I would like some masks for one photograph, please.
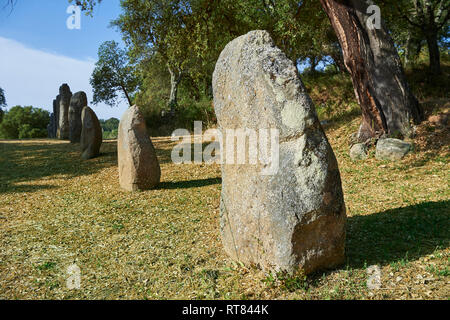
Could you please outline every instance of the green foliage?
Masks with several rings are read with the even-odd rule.
[[[96,104],[103,102],[111,106],[116,106],[119,98],[118,92],[122,92],[124,96],[128,101],[131,106],[132,103],[131,96],[137,89],[139,80],[135,73],[133,68],[129,63],[127,55],[125,51],[119,47],[118,43],[114,41],[106,41],[100,46],[98,54],[99,59],[93,72],[90,82],[93,88],[94,97],[93,98],[93,103]]]
[[[0,123],[2,122],[4,114],[2,107],[6,106],[6,100],[5,96],[4,91],[1,87],[0,89]]]
[[[81,9],[86,12],[87,15],[92,15],[92,12],[94,8],[96,5],[101,3],[103,1],[101,0],[69,0],[69,3],[73,3],[76,5],[81,6]]]
[[[0,90],[0,107],[2,107],[6,106],[6,100],[4,91],[1,87]]]
[[[448,80],[448,76],[450,73],[450,54],[445,54],[441,55],[441,62],[442,74],[437,76],[430,77],[428,73],[428,57],[426,53],[422,52],[414,63],[406,68],[405,73],[412,90],[419,100],[449,99],[450,95],[450,83]]]
[[[354,112],[359,113],[360,108],[356,100],[351,79],[349,74],[339,72],[329,69],[323,72],[308,73],[302,74],[302,79],[316,107],[318,115],[321,120],[335,120],[343,118],[346,118],[346,115],[352,115]]]
[[[290,292],[294,292],[300,290],[308,290],[309,285],[307,277],[301,268],[296,271],[292,275],[285,272],[280,272],[274,273],[270,272],[266,277],[266,278],[262,280],[268,287],[274,288],[278,287],[286,291]]]
[[[327,17],[319,1],[271,0],[224,0],[220,1],[200,0],[121,0],[122,14],[111,23],[121,32],[128,52],[118,52],[114,46],[105,46],[111,50],[104,50],[103,60],[122,60],[114,55],[130,58],[125,65],[133,65],[128,71],[140,79],[139,89],[134,96],[134,102],[141,107],[150,129],[156,131],[161,127],[167,129],[182,126],[190,128],[194,120],[215,121],[210,117],[212,96],[211,79],[219,54],[231,40],[252,30],[263,29],[270,33],[276,45],[282,49],[291,60],[310,66],[304,76],[316,99],[320,116],[331,118],[353,113],[357,108],[353,87],[349,77],[342,73],[345,69],[341,48]],[[428,23],[421,17],[421,12],[411,0],[377,2],[382,8],[383,18],[387,23],[400,54],[407,62],[415,59],[414,53],[424,45],[424,31],[418,27],[412,27],[405,15],[415,24],[440,26],[439,36],[442,46],[448,37],[448,8],[442,7],[443,0],[427,1],[433,5],[436,21]],[[107,79],[114,78],[109,70],[98,67],[96,82],[105,81],[98,88],[98,96],[104,101],[115,102],[115,92],[120,89]],[[177,103],[173,103],[174,94],[174,74],[181,78],[176,87],[178,96]],[[328,64],[326,74],[316,72],[316,66],[321,62]],[[83,9],[88,11],[99,1],[84,0]],[[172,106],[177,110],[177,114],[170,118],[165,116]]]
[[[415,1],[409,0],[385,0],[380,3],[383,16],[392,32],[392,35],[400,55],[404,60],[405,64],[415,63],[423,47],[427,45],[430,52],[433,50],[429,48],[430,42],[435,42],[435,46],[440,46],[442,50],[448,52],[448,43],[450,26],[449,13],[450,6],[448,0],[419,0]]]
[[[116,118],[111,118],[107,120],[102,120],[104,119],[99,120],[101,126],[103,130],[103,138],[106,139],[116,139],[118,136],[118,129],[120,121]]]
[[[45,138],[47,135],[47,126],[50,119],[49,112],[39,108],[15,106],[5,113],[3,120],[0,124],[0,138],[5,139],[15,139],[38,138]]]
[[[294,60],[309,59],[319,62],[328,53],[336,56],[340,55],[338,43],[325,14],[321,9],[319,2],[301,2],[290,0],[273,2],[256,0],[242,1],[228,0],[218,1],[196,0],[125,0],[121,2],[122,14],[111,23],[120,30],[126,43],[129,55],[142,81],[140,89],[135,98],[135,103],[140,106],[151,129],[156,129],[162,126],[175,128],[180,125],[190,129],[194,120],[202,120],[208,124],[214,121],[211,102],[212,98],[211,80],[217,59],[226,44],[236,37],[255,29],[265,29],[269,31],[277,44]],[[181,75],[178,93],[177,115],[170,119],[161,116],[170,110],[171,92],[171,79],[169,70]]]

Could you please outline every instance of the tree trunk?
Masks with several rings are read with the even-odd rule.
[[[177,106],[177,104],[178,86],[181,80],[181,71],[177,71],[179,72],[177,74],[169,65],[168,68],[170,74],[171,80],[170,78],[171,84],[171,88],[169,101],[170,113],[173,116],[175,114],[175,110]]]
[[[343,73],[347,72],[342,54],[342,52],[334,52],[330,55],[334,62],[337,67],[338,67],[339,71],[339,72]]]
[[[383,21],[380,29],[370,28],[366,22],[368,16],[367,9],[373,2],[369,0],[348,0],[344,1],[332,0],[320,0],[323,8],[327,14],[336,33],[343,51],[345,66],[351,75],[356,97],[362,111],[362,122],[358,134],[358,140],[364,141],[370,138],[386,135],[395,135],[410,136],[412,132],[411,122],[418,123],[422,120],[423,114],[417,100],[412,93],[406,81],[400,59]]]
[[[129,106],[132,106],[132,102],[126,89],[124,85],[121,85],[121,87],[124,93],[129,104]]]
[[[316,74],[317,72],[317,70],[316,69],[319,62],[319,58],[317,57],[310,57],[310,65],[311,63],[310,72],[312,74]]]
[[[438,43],[438,37],[437,32],[432,31],[428,33],[427,32],[426,37],[428,48],[429,53],[430,71],[433,75],[437,75],[441,74],[440,59],[440,55]]]

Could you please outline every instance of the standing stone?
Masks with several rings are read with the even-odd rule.
[[[58,95],[53,101],[53,107],[54,119],[54,123],[53,134],[54,138],[56,138],[58,137],[59,125],[59,109],[60,99],[60,95]]]
[[[79,143],[80,141],[82,127],[81,118],[81,114],[82,110],[87,104],[87,97],[84,92],[80,91],[80,92],[75,93],[72,97],[70,101],[69,112],[69,139],[71,143]]]
[[[48,138],[52,139],[53,137],[54,139],[54,132],[55,118],[54,113],[51,113],[49,123],[47,127],[48,134]]]
[[[69,125],[69,107],[72,94],[68,85],[64,83],[59,89],[60,96],[59,111],[59,120],[58,139],[65,140],[69,139],[70,126]]]
[[[87,106],[83,108],[81,117],[82,123],[82,127],[80,143],[81,151],[81,157],[85,160],[93,158],[99,155],[100,149],[102,142],[102,129],[99,121],[95,113],[91,108]]]
[[[142,115],[137,106],[132,106],[125,112],[120,121],[118,133],[118,154],[119,176],[120,184],[122,188],[129,191],[144,190],[155,187],[160,181],[161,171],[154,147],[149,137],[144,117]]]
[[[232,165],[225,162],[222,166],[222,187],[220,208],[222,241],[226,252],[234,259],[248,265],[258,265],[265,270],[285,271],[292,272],[299,267],[307,273],[319,269],[332,267],[344,262],[345,231],[346,213],[337,161],[318,120],[314,106],[299,77],[295,65],[275,46],[267,31],[253,31],[230,42],[221,53],[213,75],[214,105],[223,142],[227,140],[227,129],[249,128],[255,130],[273,128],[279,131],[279,170],[272,175],[261,175],[263,164],[251,165]],[[227,144],[223,143],[222,154],[227,151]]]
[[[391,138],[382,139],[378,140],[376,147],[376,159],[381,160],[386,160],[393,161],[402,159],[406,154],[410,152],[411,148],[411,144],[398,139]]]

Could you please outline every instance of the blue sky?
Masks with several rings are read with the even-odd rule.
[[[51,111],[52,101],[57,94],[59,86],[63,83],[68,83],[73,93],[81,90],[86,92],[90,102],[92,98],[92,89],[89,84],[89,79],[96,61],[98,48],[101,43],[108,40],[115,40],[122,43],[120,34],[113,28],[109,28],[109,22],[120,14],[120,0],[105,0],[95,10],[92,17],[86,16],[82,12],[81,21],[81,29],[67,29],[66,22],[70,15],[66,11],[69,4],[67,0],[18,0],[13,10],[3,8],[4,0],[0,0],[0,85],[5,91],[8,107],[19,105],[31,105]],[[127,107],[125,102],[118,107],[113,108],[101,104],[92,106],[100,118],[120,117]]]

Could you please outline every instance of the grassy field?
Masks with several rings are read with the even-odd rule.
[[[215,165],[173,165],[169,159],[173,143],[167,138],[154,138],[162,170],[162,182],[156,190],[133,193],[124,192],[119,188],[115,140],[103,142],[101,157],[88,161],[80,161],[77,145],[52,140],[0,141],[0,299],[450,299],[450,248],[449,129],[426,121],[419,127],[414,143],[414,152],[401,161],[394,163],[375,160],[371,149],[371,158],[364,162],[352,162],[348,155],[348,137],[358,128],[358,116],[350,112],[343,121],[332,121],[326,130],[340,165],[348,217],[347,238],[347,262],[338,269],[320,272],[307,277],[266,274],[255,268],[247,268],[230,260],[222,250],[219,227],[220,167]],[[368,289],[366,267],[379,264],[382,272],[382,289],[372,291]],[[74,263],[81,268],[81,290],[68,290],[66,286],[67,267]],[[440,106],[433,114],[449,110],[448,104],[431,102]]]

